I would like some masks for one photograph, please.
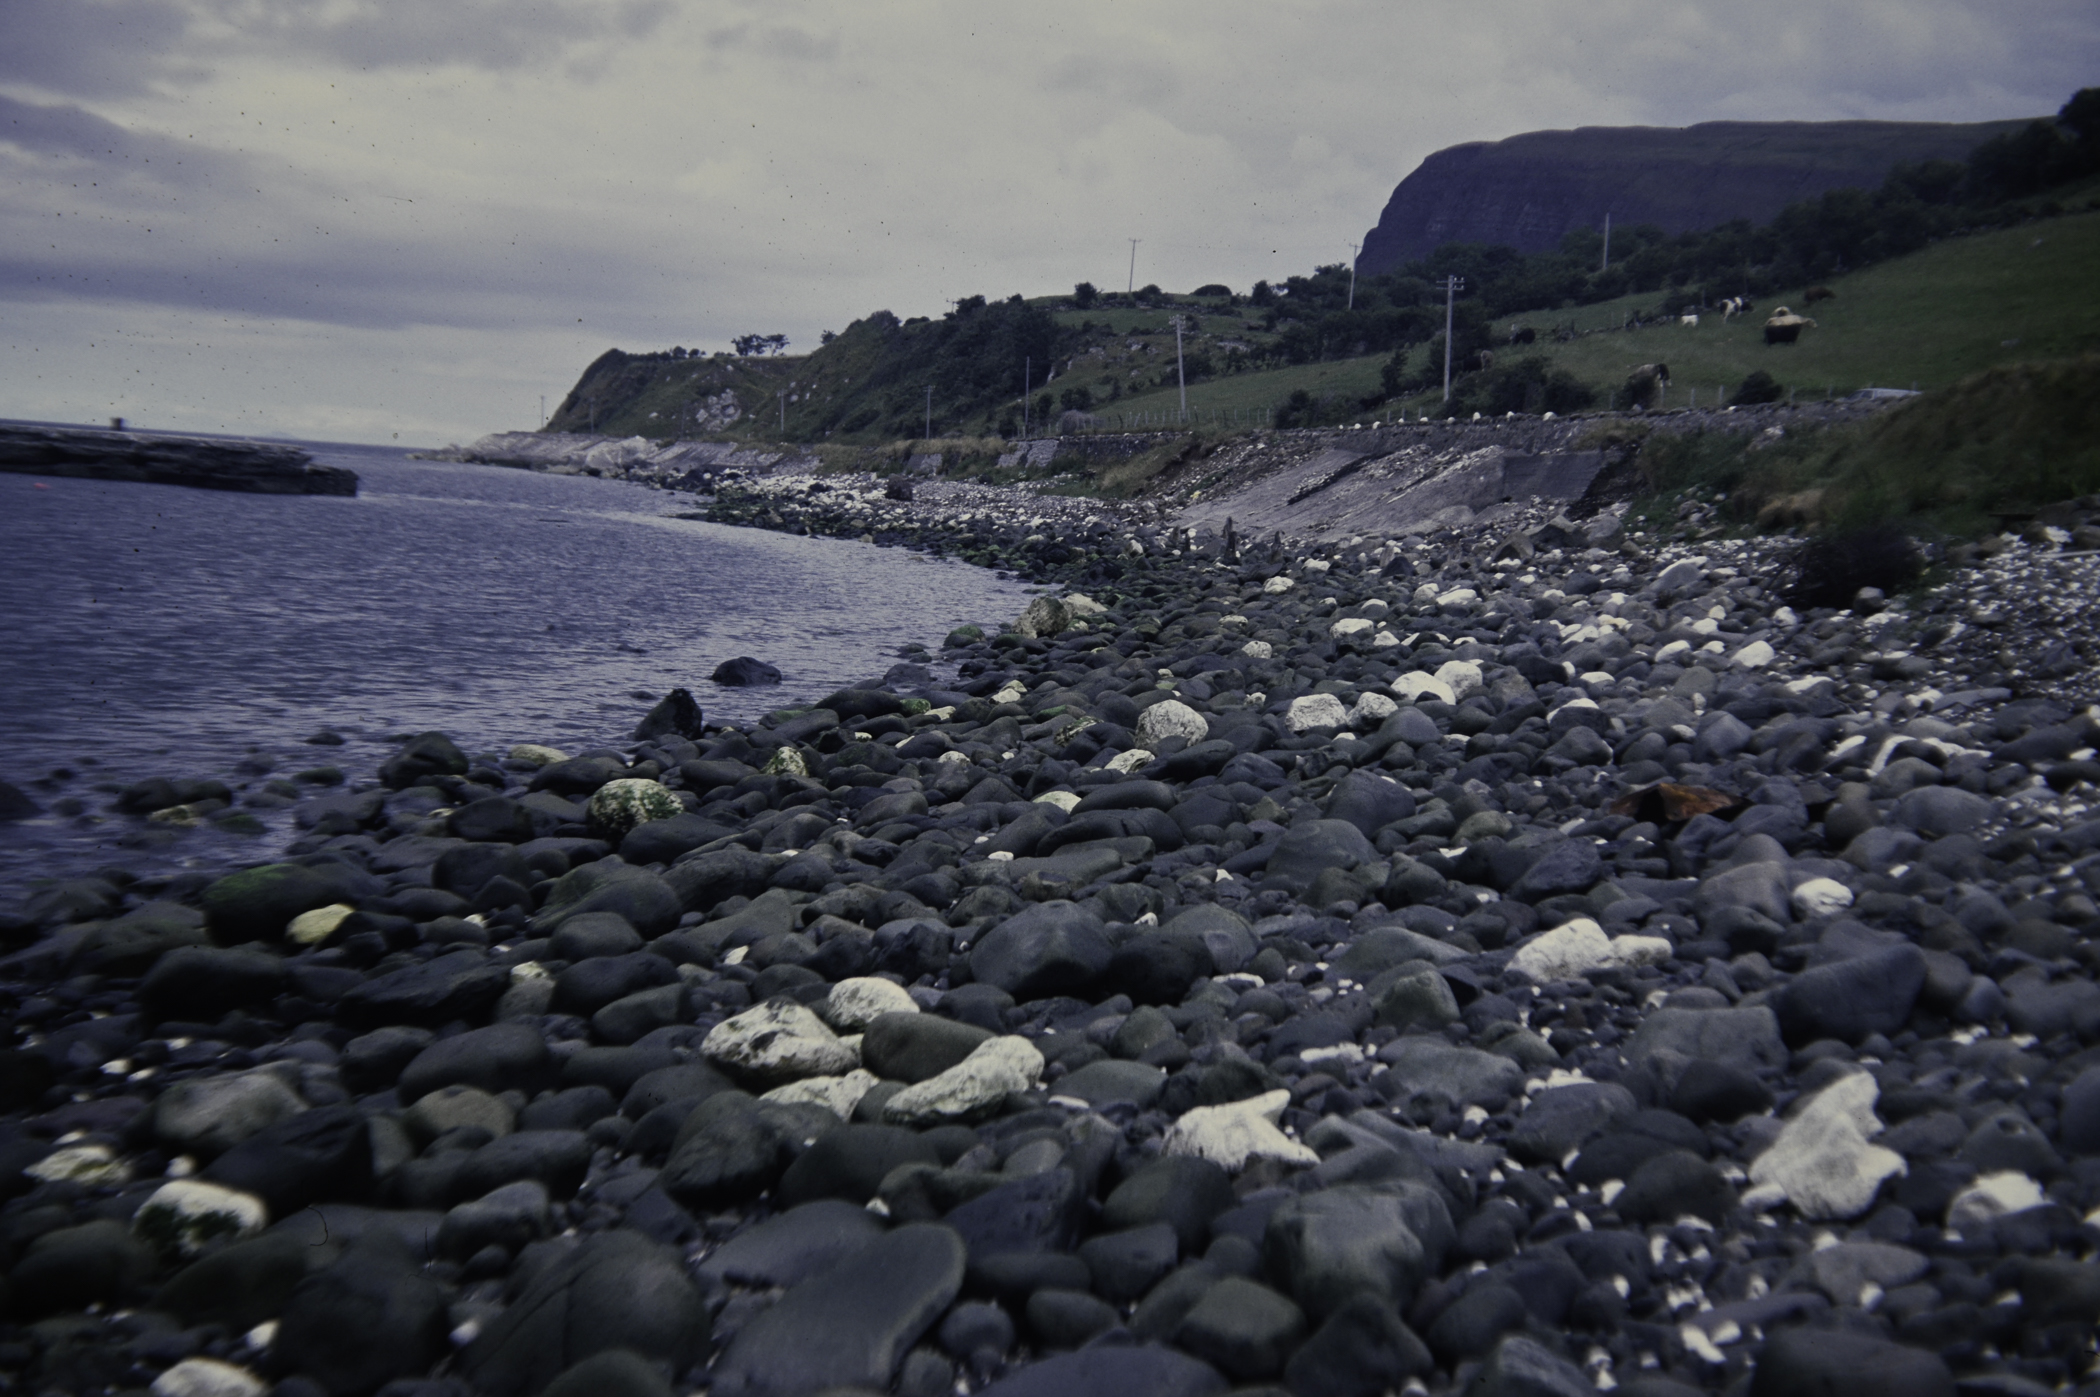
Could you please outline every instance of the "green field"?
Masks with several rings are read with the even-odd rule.
[[[1617,330],[1634,310],[1653,311],[1661,297],[1652,292],[1595,305],[1512,315],[1495,325],[1501,340],[1510,324],[1530,325],[1542,333],[1536,346],[1498,349],[1499,356],[1541,354],[1597,389],[1604,403],[1633,365],[1662,361],[1672,371],[1671,407],[1709,404],[1760,368],[1801,396],[1818,398],[1870,386],[1925,389],[1942,386],[1996,364],[2063,357],[2100,349],[2100,213],[2084,212],[1956,239],[1827,283],[1838,295],[1807,310],[1818,323],[1793,346],[1765,346],[1761,323],[1771,310],[1798,297],[1766,298],[1752,314],[1724,323],[1716,312],[1703,313],[1696,328],[1672,323]],[[1352,406],[1377,390],[1383,355],[1211,379],[1188,389],[1189,407],[1204,422],[1260,421],[1296,388],[1335,398],[1330,418],[1435,407],[1437,393],[1370,410]],[[1168,424],[1179,408],[1172,388],[1130,395],[1101,409],[1105,427],[1117,427],[1125,414]],[[1580,337],[1556,344],[1549,333],[1570,325]],[[1429,349],[1421,346],[1409,367],[1425,363]]]

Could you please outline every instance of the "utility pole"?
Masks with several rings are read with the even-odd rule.
[[[1451,376],[1455,294],[1464,287],[1463,279],[1453,275],[1446,275],[1444,287],[1447,293],[1447,314],[1444,368],[1443,399],[1448,403],[1451,391]]]
[[[926,394],[926,425],[925,434],[927,439],[931,440],[931,427],[930,423],[932,386],[928,385],[925,390]]]
[[[1127,240],[1131,243],[1131,251],[1129,276],[1126,288],[1127,295],[1134,291],[1134,266],[1136,249],[1141,239],[1132,238]]]
[[[1611,226],[1611,215],[1608,210],[1605,220],[1603,238],[1603,253],[1600,265],[1600,272],[1608,269]]]
[[[1024,355],[1024,392],[1022,398],[1023,416],[1021,440],[1025,442],[1029,440],[1029,395],[1032,385],[1032,359]]]
[[[1180,409],[1181,417],[1185,425],[1188,416],[1183,351],[1183,333],[1185,318],[1178,314],[1172,318],[1176,332],[1177,350],[1177,380],[1179,389]]]
[[[1346,309],[1353,311],[1353,296],[1356,279],[1356,257],[1360,244],[1351,242],[1350,278],[1347,305]]]
[[[776,396],[779,402],[780,420],[780,430],[783,441],[785,436],[785,405],[786,389],[776,390]]]

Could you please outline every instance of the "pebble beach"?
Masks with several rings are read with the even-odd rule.
[[[1488,524],[1314,543],[1177,530],[1151,509],[937,482],[772,475],[691,502],[715,522],[918,549],[1041,585],[1025,611],[907,645],[891,667],[755,721],[715,722],[697,673],[617,745],[591,750],[410,735],[371,773],[295,806],[296,838],[253,866],[67,878],[1,914],[0,1257],[6,1267],[0,1374],[19,1391],[239,1397],[1172,1395],[1907,1394],[2093,1392],[2100,1307],[2100,684],[2088,613],[2100,571],[2090,499],[1939,563],[1915,591],[1833,607],[1788,601],[1793,540],[1719,537],[1698,514],[1649,521],[1622,504],[1538,505]],[[145,772],[114,803],[140,823],[213,794]]]

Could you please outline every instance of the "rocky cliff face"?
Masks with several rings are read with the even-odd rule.
[[[1462,144],[1434,153],[1396,187],[1377,224],[1366,237],[1356,270],[1366,276],[1387,272],[1448,242],[1505,244],[1527,252],[1551,250],[1573,228],[1601,227],[1608,212],[1618,228],[1652,222],[1672,233],[1708,228],[1738,217],[1765,222],[1791,202],[1835,188],[1877,186],[1897,162],[1963,158],[1987,138],[2025,126],[2021,121],[1967,124],[1867,122],[1713,122],[1684,128],[1596,127],[1526,133],[1500,141]]]

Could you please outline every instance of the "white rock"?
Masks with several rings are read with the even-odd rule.
[[[1012,626],[1014,633],[1027,638],[1056,636],[1066,630],[1076,618],[1070,611],[1066,603],[1052,597],[1038,597],[1031,601]]]
[[[1273,647],[1269,642],[1258,640],[1249,640],[1240,647],[1240,653],[1256,659],[1269,659],[1273,657]]]
[[[2038,1182],[2022,1173],[2014,1171],[2001,1171],[1981,1176],[1951,1201],[1946,1212],[1947,1226],[1957,1232],[1986,1223],[2000,1216],[2043,1205],[2047,1198]]]
[[[248,1369],[212,1358],[188,1358],[161,1372],[151,1385],[152,1397],[260,1397],[269,1389],[264,1381]]]
[[[1793,889],[1790,900],[1797,914],[1804,918],[1827,915],[1851,906],[1854,900],[1851,890],[1837,880],[1819,877],[1807,880]]]
[[[1532,938],[1519,949],[1508,967],[1538,982],[1577,978],[1599,968],[1628,968],[1668,961],[1674,948],[1666,938],[1629,935],[1609,938],[1593,919],[1578,918]]]
[[[871,976],[847,978],[836,983],[828,994],[822,1015],[835,1030],[847,1033],[859,1032],[883,1013],[919,1013],[919,1006],[904,988],[886,979]]]
[[[1384,695],[1375,691],[1366,691],[1360,695],[1348,713],[1348,720],[1351,726],[1366,729],[1373,729],[1398,710],[1398,704]]]
[[[1147,707],[1140,714],[1135,732],[1141,742],[1155,746],[1168,738],[1179,737],[1192,744],[1203,741],[1209,734],[1209,723],[1200,713],[1178,700],[1167,699]]]
[[[957,750],[952,750],[941,753],[937,760],[945,763],[966,764],[971,760],[967,753]]]
[[[153,1108],[155,1129],[164,1140],[182,1151],[216,1155],[278,1121],[307,1110],[307,1104],[273,1070],[262,1070],[189,1078],[170,1087],[160,1095]]]
[[[98,1144],[85,1144],[60,1148],[24,1169],[25,1175],[43,1182],[73,1182],[93,1186],[121,1183],[128,1179],[130,1172],[110,1147]]]
[[[1285,716],[1286,726],[1296,734],[1319,728],[1338,729],[1345,727],[1348,721],[1348,713],[1337,696],[1327,693],[1318,693],[1299,697],[1291,701]]]
[[[1010,1092],[1029,1090],[1039,1081],[1045,1063],[1039,1050],[1025,1038],[1008,1035],[981,1042],[963,1061],[927,1080],[904,1088],[883,1105],[883,1118],[892,1124],[931,1125],[965,1120],[996,1108]]]
[[[1359,617],[1346,617],[1333,622],[1329,629],[1330,637],[1341,638],[1375,630],[1375,623],[1371,620]]]
[[[1811,1219],[1850,1219],[1869,1209],[1882,1182],[1907,1170],[1901,1155],[1868,1141],[1884,1127],[1873,1111],[1879,1088],[1872,1075],[1857,1071],[1832,1083],[1799,1109],[1770,1146],[1752,1162],[1748,1175],[1754,1184],[1777,1186],[1800,1214]]]
[[[1118,754],[1103,765],[1107,769],[1122,773],[1128,773],[1149,764],[1154,758],[1154,752],[1143,748],[1134,748]]]
[[[777,998],[737,1014],[713,1028],[702,1043],[702,1054],[743,1076],[781,1084],[810,1076],[839,1076],[859,1066],[856,1050],[844,1043],[809,1008],[786,998]]]
[[[355,910],[350,904],[336,903],[299,914],[291,920],[286,929],[286,938],[297,945],[308,946],[316,945],[326,940]]]
[[[1230,1172],[1238,1172],[1250,1159],[1265,1158],[1292,1164],[1318,1164],[1319,1156],[1308,1147],[1284,1135],[1275,1125],[1291,1096],[1287,1090],[1278,1090],[1255,1097],[1218,1106],[1193,1108],[1182,1116],[1167,1132],[1160,1147],[1163,1155],[1183,1155],[1209,1159]]]
[[[1411,672],[1399,676],[1391,685],[1392,691],[1412,703],[1426,696],[1449,704],[1455,704],[1458,698],[1449,685],[1430,674],[1418,672]]]
[[[1081,593],[1073,593],[1063,599],[1065,607],[1076,618],[1087,619],[1106,614],[1109,608]]]
[[[1263,586],[1263,593],[1271,595],[1278,595],[1289,592],[1296,585],[1291,578],[1284,576],[1278,576],[1270,578]]]
[[[1395,647],[1402,643],[1401,639],[1390,630],[1380,629],[1372,639],[1372,649],[1387,649]]]
[[[1688,641],[1680,639],[1669,642],[1657,650],[1654,655],[1654,662],[1659,663],[1671,662],[1689,653],[1692,647]]]
[[[1434,674],[1434,678],[1445,685],[1454,694],[1461,699],[1483,687],[1485,678],[1479,665],[1468,661],[1452,660],[1440,665]]]
[[[790,1104],[809,1104],[823,1107],[842,1119],[848,1119],[859,1102],[880,1079],[864,1069],[857,1069],[842,1076],[807,1078],[764,1092],[759,1100]]]
[[[1057,790],[1045,793],[1035,798],[1036,802],[1054,805],[1068,813],[1075,808],[1082,798],[1078,793],[1069,791]]]
[[[508,754],[511,761],[538,767],[542,767],[568,759],[568,754],[554,747],[537,744],[519,744],[513,746]]]
[[[1730,658],[1732,663],[1738,667],[1754,669],[1770,665],[1776,657],[1776,652],[1770,644],[1761,640],[1752,642],[1737,650]]]
[[[775,775],[808,776],[810,771],[806,760],[798,749],[789,745],[778,747],[761,769],[762,774]]]
[[[606,783],[592,795],[587,808],[592,822],[616,835],[623,835],[641,824],[674,816],[683,812],[684,807],[675,793],[661,783],[651,779],[623,778]]]
[[[268,1209],[262,1199],[248,1193],[197,1179],[177,1179],[161,1186],[139,1208],[133,1219],[133,1232],[159,1248],[193,1258],[219,1239],[236,1240],[258,1234],[268,1223]]]
[[[1435,600],[1439,606],[1450,606],[1466,604],[1478,600],[1478,593],[1475,589],[1467,587],[1459,587],[1436,595]]]

